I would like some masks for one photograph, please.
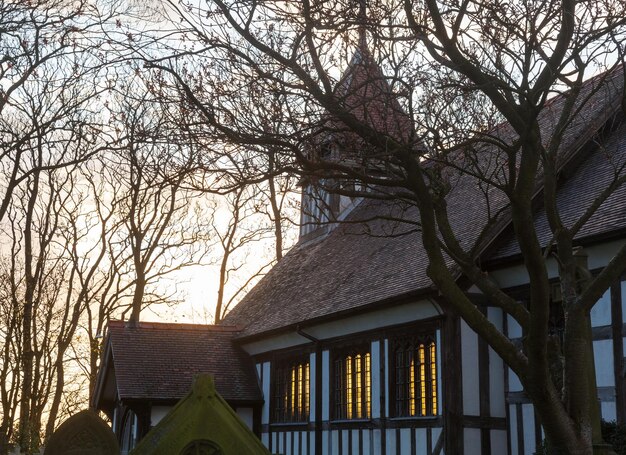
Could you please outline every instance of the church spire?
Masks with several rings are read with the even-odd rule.
[[[359,4],[359,10],[357,19],[358,27],[358,49],[362,52],[367,49],[366,38],[367,11],[367,0],[357,0]]]

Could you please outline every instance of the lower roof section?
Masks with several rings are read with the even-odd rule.
[[[209,374],[214,377],[216,389],[225,400],[241,402],[261,402],[262,398],[252,361],[244,351],[234,345],[233,339],[240,331],[238,327],[226,326],[140,322],[135,324],[122,321],[110,321],[103,360],[100,369],[94,405],[99,409],[103,403],[115,402],[117,397],[121,400],[177,401],[186,395],[192,386],[194,376],[198,374]]]

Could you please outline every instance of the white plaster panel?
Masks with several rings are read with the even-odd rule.
[[[589,269],[594,269],[604,267],[614,256],[619,249],[626,241],[626,240],[617,240],[584,248],[588,258],[588,265]],[[528,274],[523,265],[515,265],[490,272],[490,277],[502,288],[512,287],[528,283]],[[558,267],[554,259],[549,258],[546,263],[549,278],[553,278],[558,276]]]
[[[294,432],[293,434],[292,432],[293,446],[294,450],[293,450],[292,454],[304,455],[299,451],[300,445],[300,440],[302,436],[302,432]],[[291,453],[291,445],[289,445],[289,450]]]
[[[604,386],[614,386],[614,368],[612,340],[598,340],[593,342],[594,359],[595,365],[597,386],[601,387]]]
[[[400,324],[435,317],[442,314],[441,309],[434,303],[428,300],[419,301],[382,309],[306,327],[304,332],[319,339],[326,339],[379,328],[385,326]],[[255,355],[274,350],[306,344],[312,342],[307,338],[295,332],[279,335],[248,343],[242,345],[243,349],[251,355]]]
[[[332,453],[331,442],[329,436],[329,432],[327,431],[323,431],[322,434],[322,451],[323,451],[325,447],[328,454]]]
[[[287,334],[278,335],[242,345],[243,349],[250,355],[256,355],[270,351],[312,343],[309,339],[300,335],[295,332],[285,333]]]
[[[382,443],[382,434],[381,430],[375,429],[372,432],[372,442],[371,453],[376,454],[382,453],[383,448]]]
[[[481,434],[480,429],[472,428],[463,428],[464,453],[468,454],[481,454]]]
[[[610,289],[608,289],[593,307],[591,311],[591,322],[594,327],[610,325],[611,323],[611,306]]]
[[[252,429],[253,427],[253,408],[247,407],[239,407],[235,409],[238,416],[239,416],[241,420],[245,423],[248,428]]]
[[[314,422],[316,417],[315,413],[316,409],[315,402],[316,404],[316,389],[319,385],[315,383],[316,373],[316,357],[315,353],[311,353],[309,362],[310,366],[309,377],[309,415],[309,421]]]
[[[382,326],[387,326],[405,323],[435,317],[443,313],[432,301],[423,300],[420,301],[369,312],[313,326],[307,327],[305,332],[320,339],[326,339],[379,328]]]
[[[626,241],[624,239],[608,242],[590,247],[586,247],[585,250],[588,256],[588,267],[590,270],[603,267],[612,259],[625,242]]]
[[[616,410],[616,405],[615,401],[610,401],[608,402],[601,402],[601,414],[602,418],[606,421],[617,421]]]
[[[431,455],[427,453],[427,429],[423,428],[419,428],[415,430],[416,450],[417,455]],[[433,447],[435,446],[436,442],[433,434]]]
[[[490,415],[494,417],[506,417],[505,383],[504,369],[506,368],[502,359],[493,349],[489,348],[489,376],[490,398]]]
[[[270,366],[270,362],[263,362],[263,372],[262,376],[263,380],[262,387],[262,391],[264,399],[264,403],[262,409],[262,424],[269,424],[269,405],[271,397],[270,394],[270,373],[271,369]]]
[[[150,426],[155,426],[163,419],[172,408],[172,406],[151,406]]]
[[[520,338],[522,335],[522,331],[521,327],[517,321],[511,316],[507,314],[507,336],[512,339],[516,338]]]
[[[407,428],[404,428],[400,430],[400,446],[401,454],[409,454],[411,450],[411,430]]]
[[[267,432],[263,432],[261,436],[261,440],[264,446],[268,448],[269,448],[269,435]]]
[[[516,405],[509,405],[509,429],[511,448],[511,455],[518,455],[519,450],[518,447],[517,421]]]
[[[494,324],[494,325],[498,330],[502,331],[503,327],[503,313],[501,309],[497,308],[489,307],[487,310],[487,316],[490,322]]]
[[[463,321],[461,321],[461,344],[462,366],[463,402],[463,413],[466,415],[480,415],[479,400],[479,379],[478,356],[478,338],[476,333]]]
[[[342,453],[347,453],[349,445],[349,434],[350,430],[343,430],[342,432],[341,430],[342,446]]]
[[[509,370],[509,375],[508,373],[509,383],[509,391],[514,392],[522,391],[524,389],[523,388],[520,381],[518,376],[510,369]]]
[[[490,272],[490,277],[502,288],[514,287],[528,283],[528,273],[523,264],[519,264],[513,266],[504,268]],[[558,267],[554,259],[550,258],[546,262],[547,271],[550,278],[557,277],[558,275]]]
[[[285,440],[285,447],[283,448],[283,452],[287,455],[293,455],[291,449],[292,445],[291,442],[292,438],[295,438],[296,433],[288,432],[284,432],[286,433]]]
[[[331,432],[331,454],[338,454],[339,452],[339,438],[340,436],[339,431],[335,430]]]
[[[329,387],[330,383],[329,372],[329,351],[325,349],[322,353],[322,366],[321,364],[322,372],[322,420],[329,421],[329,404],[330,392]]]
[[[314,432],[311,432],[311,436],[309,439],[309,453],[314,454],[315,454],[315,436]]]
[[[381,373],[380,342],[378,341],[371,341],[371,391],[371,408],[372,418],[380,418],[380,402],[381,382],[380,371]]]
[[[534,453],[536,449],[535,438],[535,425],[534,410],[532,404],[523,404],[522,407],[523,429],[524,447],[525,453],[530,455]]]

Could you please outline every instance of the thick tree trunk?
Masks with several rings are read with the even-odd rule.
[[[131,314],[129,320],[131,324],[138,324],[140,317],[140,313],[142,308],[146,282],[145,276],[142,270],[136,270],[136,280],[134,294],[133,293],[132,309]]]
[[[277,261],[282,259],[283,244],[282,225],[282,216],[278,202],[278,195],[276,190],[274,178],[272,174],[275,169],[275,158],[273,153],[269,153],[269,169],[270,177],[268,181],[270,196],[270,201],[274,225],[275,243],[275,253]]]
[[[550,387],[545,387],[532,380],[524,385],[533,402],[546,436],[548,455],[614,455],[612,448],[604,443],[601,433],[601,418],[597,394],[590,319],[584,311],[577,309],[567,314],[564,348],[565,365],[564,370],[563,396],[559,397],[554,394],[547,393]]]
[[[64,356],[67,346],[59,346],[59,351],[57,361],[56,382],[54,394],[49,413],[45,431],[44,440],[45,442],[52,435],[55,429],[55,424],[57,419],[64,388],[65,380],[65,373],[62,356]]]

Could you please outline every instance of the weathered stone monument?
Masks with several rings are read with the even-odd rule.
[[[213,379],[210,375],[197,375],[191,393],[181,400],[141,441],[130,454],[134,455],[270,455],[268,451],[254,434],[215,390]]]
[[[84,410],[67,419],[54,433],[49,440],[45,447],[45,455],[119,455],[120,451],[116,438],[110,427],[99,417],[95,411],[89,410]]]

